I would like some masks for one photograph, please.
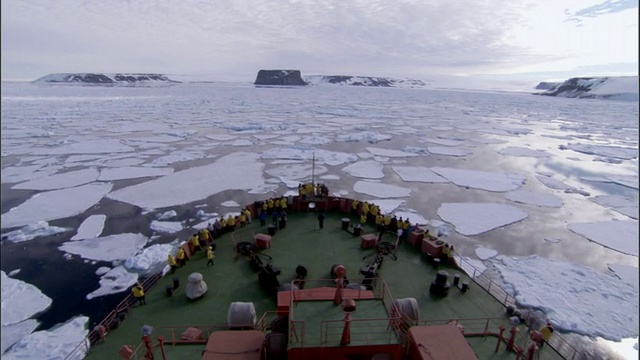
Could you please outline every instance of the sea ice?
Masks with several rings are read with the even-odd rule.
[[[102,233],[106,219],[106,215],[101,214],[97,215],[92,215],[87,218],[83,221],[78,229],[76,234],[69,240],[78,240],[98,237]]]
[[[510,146],[497,151],[498,153],[504,155],[517,156],[528,157],[545,158],[551,156],[542,150],[535,150],[527,148]]]
[[[449,182],[448,180],[435,173],[430,169],[426,167],[410,166],[393,166],[392,169],[401,177],[403,181],[410,182],[414,181],[415,182],[438,183],[445,183]]]
[[[506,225],[520,221],[528,217],[528,214],[516,207],[510,205],[490,203],[442,203],[438,209],[438,215],[444,220],[454,225],[456,232],[467,236],[480,234]]]
[[[431,170],[459,186],[498,192],[502,192],[514,190],[520,188],[525,182],[525,177],[519,174],[507,174],[483,171],[459,169],[455,168],[433,167]]]
[[[505,194],[505,197],[509,200],[520,203],[529,204],[538,206],[543,207],[561,207],[563,203],[562,199],[553,194],[543,193],[526,190],[522,189],[517,189],[519,190],[512,191]]]
[[[128,272],[123,265],[119,265],[102,275],[99,281],[99,288],[86,295],[86,299],[90,300],[97,297],[123,292],[138,281],[139,274]]]
[[[608,268],[612,270],[615,274],[618,277],[622,280],[632,285],[637,289],[639,288],[639,281],[640,277],[639,268],[633,266],[618,264],[607,264]]]
[[[173,168],[157,168],[143,167],[125,166],[127,167],[108,168],[101,170],[98,180],[103,181],[111,181],[125,179],[131,179],[149,177],[154,177],[167,175],[173,172]]]
[[[65,173],[52,175],[21,183],[13,186],[12,189],[44,190],[54,190],[74,187],[95,181],[98,177],[98,171],[94,168],[87,168],[89,169],[84,169]]]
[[[180,231],[184,228],[180,221],[163,221],[153,220],[150,225],[150,228],[155,231],[159,232],[172,234]]]
[[[500,272],[506,285],[505,289],[513,295],[520,306],[543,310],[556,328],[589,336],[598,336],[611,340],[615,340],[638,335],[638,290],[613,276],[600,273],[588,267],[556,261],[534,256],[519,259],[502,256],[497,256],[491,260]]]
[[[460,157],[471,155],[473,153],[470,149],[464,148],[460,148],[441,146],[430,146],[426,149],[431,153],[437,155],[455,156]]]
[[[223,157],[212,164],[188,169],[170,174],[163,177],[145,182],[140,184],[127,187],[112,192],[107,196],[112,199],[133,204],[143,208],[161,208],[184,204],[200,200],[223,191],[233,189],[244,190],[263,185],[262,174],[263,164],[256,161],[259,155],[251,153],[234,153]],[[211,177],[211,174],[224,174],[224,176]],[[180,186],[187,183],[191,185],[187,187]],[[183,191],[172,191],[180,187]]]
[[[354,191],[376,197],[383,198],[387,198],[408,197],[411,193],[410,189],[394,185],[377,182],[359,180],[354,185]]]
[[[581,223],[573,223],[568,225],[569,230],[585,237],[590,240],[600,244],[608,248],[627,254],[637,256],[639,255],[639,244],[638,240],[639,236],[638,226],[638,222],[633,220],[613,220],[608,221]]]
[[[44,294],[36,287],[20,280],[8,277],[4,271],[0,271],[0,278],[2,286],[1,293],[2,304],[1,309],[1,319],[3,327],[9,325],[18,323],[31,317],[45,310],[51,305],[52,301],[49,297]]]
[[[63,218],[77,215],[99,202],[112,188],[112,184],[91,183],[77,187],[40,193],[33,196],[28,200],[16,207],[1,215],[1,224],[2,228],[7,228],[21,226],[41,221],[45,221]]]
[[[69,228],[65,228],[53,226],[49,226],[48,222],[44,221],[40,221],[34,224],[27,225],[22,228],[3,234],[3,239],[13,242],[21,242],[31,240],[35,238],[43,236],[47,236],[70,231],[73,229]]]
[[[379,179],[384,177],[383,169],[383,165],[376,161],[359,161],[348,165],[342,169],[342,171],[352,176],[360,178],[375,179]]]
[[[147,237],[141,234],[126,233],[76,241],[66,242],[59,247],[60,250],[73,254],[78,255],[86,259],[101,261],[112,261],[125,259],[139,250],[144,247],[148,240]]]
[[[44,353],[48,359],[67,359],[67,357],[75,347],[85,339],[89,332],[87,328],[89,318],[85,316],[79,316],[72,319],[66,323],[55,327],[49,330],[37,331],[23,338],[12,346],[6,353],[2,354],[2,358],[11,360],[16,359],[41,359]],[[85,354],[82,350],[80,353],[76,353],[68,360],[79,360],[85,358]]]
[[[482,260],[486,260],[495,256],[498,255],[498,251],[481,246],[477,246],[475,250],[476,255]]]
[[[1,338],[0,354],[4,353],[9,347],[34,331],[39,325],[38,321],[32,319],[28,319],[14,324],[2,326],[0,334]]]

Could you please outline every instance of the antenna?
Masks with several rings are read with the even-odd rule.
[[[312,182],[311,182],[315,187],[315,180],[314,182],[315,174],[315,152],[313,153],[312,164]]]

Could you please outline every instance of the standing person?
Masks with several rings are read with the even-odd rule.
[[[322,230],[323,228],[325,217],[324,213],[320,213],[317,218],[318,220],[319,229]]]
[[[251,224],[252,220],[252,216],[251,211],[247,208],[245,208],[244,211],[245,217],[246,215],[246,220],[248,224]]]
[[[213,225],[213,229],[214,229],[213,235],[215,238],[219,238],[221,236],[222,232],[222,225],[219,219],[216,218],[216,220]]]
[[[202,247],[206,247],[210,245],[213,240],[212,236],[208,229],[209,228],[203,228],[199,231],[200,245]]]
[[[145,294],[142,286],[139,282],[133,287],[132,291],[135,299],[137,299],[140,305],[142,305],[146,304]]]
[[[177,254],[177,259],[180,266],[181,267],[185,266],[186,265],[185,252],[183,248],[184,247],[180,247]]]
[[[278,211],[272,211],[272,223],[277,229],[278,223],[278,218],[279,216]]]
[[[259,215],[260,226],[261,225],[263,226],[266,225],[266,211],[264,210],[262,210]]]
[[[177,267],[177,263],[175,257],[170,254],[168,254],[168,263],[171,269],[171,273],[174,274]]]
[[[206,253],[207,257],[208,260],[206,265],[209,266],[209,265],[213,266],[214,265],[214,261],[212,260],[216,257],[215,256],[212,246],[209,246]]]
[[[194,233],[191,238],[190,243],[191,241],[191,253],[195,254],[195,253],[201,249],[198,233]]]
[[[540,329],[539,331],[542,337],[542,341],[540,343],[540,348],[542,348],[543,347],[545,342],[548,342],[554,330],[552,325],[549,321],[545,326]]]

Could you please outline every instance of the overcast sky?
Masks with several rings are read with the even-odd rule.
[[[305,75],[352,75],[426,78],[439,75],[471,75],[501,78],[563,79],[581,75],[638,75],[638,0],[632,0],[453,0],[289,0],[139,0],[1,0],[1,25],[2,29],[1,74],[3,80],[34,79],[50,73],[69,72],[155,72],[167,74],[201,74],[212,80],[253,82],[259,69],[299,69]]]

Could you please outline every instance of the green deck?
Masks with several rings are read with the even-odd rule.
[[[151,325],[157,330],[151,335],[154,342],[160,333],[170,342],[171,330],[162,327],[175,326],[176,337],[188,326],[205,326],[215,324],[224,329],[229,306],[233,301],[253,302],[259,319],[264,312],[269,312],[267,323],[275,317],[276,299],[267,296],[258,283],[258,275],[251,268],[246,257],[235,259],[231,236],[227,234],[217,241],[215,265],[207,268],[204,252],[196,253],[185,267],[178,269],[174,275],[168,274],[147,292],[147,305],[133,307],[125,321],[120,327],[107,335],[106,341],[91,348],[88,359],[116,359],[118,349],[125,344],[136,346],[140,343],[142,325]],[[303,265],[308,269],[307,279],[329,279],[332,265],[339,263],[346,265],[349,280],[360,278],[359,269],[372,258],[362,259],[376,251],[360,249],[360,239],[341,229],[341,218],[349,216],[352,225],[357,221],[355,215],[327,212],[324,230],[318,230],[315,212],[289,212],[287,227],[274,235],[271,248],[263,251],[273,258],[272,263],[283,270],[279,278],[281,285],[294,279],[296,266]],[[471,281],[470,289],[466,294],[453,287],[446,298],[434,298],[429,293],[429,286],[437,271],[426,263],[419,250],[402,243],[396,253],[398,261],[386,257],[380,271],[394,299],[413,297],[419,302],[421,320],[439,320],[477,318],[504,318],[504,307]],[[330,302],[314,301],[294,304],[296,320],[305,319],[305,347],[315,342],[312,338],[320,338],[320,324],[321,320],[342,319],[343,313]],[[492,337],[468,338],[480,359],[515,358],[515,353],[504,351],[506,345],[502,344],[500,353],[494,354],[496,338]],[[197,301],[188,300],[184,295],[187,276],[194,272],[201,272],[208,287],[208,293]],[[204,345],[178,345],[174,347],[169,344],[166,348],[169,359],[200,359]],[[354,315],[356,319],[366,315],[377,318],[387,316],[385,308],[380,301],[361,300]],[[252,241],[253,233],[266,233],[267,229],[255,221],[234,233],[237,241]],[[171,284],[174,277],[180,278],[180,287],[172,297],[166,296],[165,287]],[[540,359],[561,359],[551,348],[544,348],[541,353]],[[469,279],[460,271],[448,268],[449,275],[462,274],[461,282]],[[363,229],[363,234],[375,232],[370,224]],[[492,322],[492,329],[497,329],[498,324]],[[397,340],[392,336],[388,336],[392,342]],[[332,326],[341,325],[336,321]]]

